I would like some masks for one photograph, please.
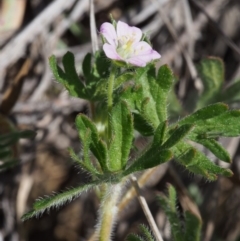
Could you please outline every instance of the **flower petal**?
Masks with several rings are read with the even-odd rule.
[[[116,48],[112,45],[106,43],[103,45],[103,49],[107,57],[111,59],[118,60],[123,60],[118,54],[116,51]]]
[[[135,27],[129,27],[129,31],[130,30],[133,42],[134,43],[136,43],[140,41],[142,37],[142,32],[139,28]]]
[[[152,49],[152,48],[148,43],[144,41],[140,41],[140,42],[134,44],[133,47],[135,51],[134,51],[136,55],[140,55],[149,53]]]
[[[109,23],[105,22],[107,23],[103,23],[100,28],[100,33],[105,37],[109,44],[114,45],[112,46],[117,46],[117,36],[116,31],[113,25]]]
[[[117,33],[118,39],[122,39],[122,36],[126,41],[130,39],[133,40],[133,43],[136,43],[140,41],[142,37],[142,32],[139,28],[135,27],[131,27],[127,24],[123,22],[119,21],[118,20],[117,27]]]
[[[131,35],[131,30],[128,24],[125,23],[121,21],[118,21],[117,26],[117,35],[118,39],[120,39],[124,36],[128,37],[129,36]]]
[[[127,60],[127,62],[131,64],[132,65],[140,67],[145,67],[147,62],[143,60],[141,60],[143,59],[137,56],[136,56],[134,57],[133,57]]]

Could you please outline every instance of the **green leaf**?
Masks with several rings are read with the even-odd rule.
[[[127,237],[127,241],[146,241],[144,239],[134,234],[129,234]]]
[[[167,113],[167,105],[168,105],[167,101],[169,93],[173,84],[173,79],[174,81],[173,75],[171,69],[166,65],[164,65],[159,68],[158,74],[156,80],[152,79],[148,80],[150,81],[151,91],[153,97],[156,103],[156,108],[159,120],[161,122],[165,121],[168,118]]]
[[[153,141],[153,145],[155,145],[159,147],[162,145],[166,132],[167,126],[167,121],[163,121],[165,122],[160,123],[158,127],[155,132]]]
[[[87,53],[83,60],[82,64],[82,68],[83,74],[85,78],[86,82],[89,82],[92,76],[91,69],[92,71],[92,62],[91,64],[92,59],[92,55],[89,53]]]
[[[45,198],[39,200],[34,203],[33,210],[23,215],[22,220],[24,221],[29,219],[33,217],[37,217],[41,215],[46,211],[48,212],[52,208],[58,208],[66,203],[71,201],[79,197],[82,193],[87,191],[92,188],[97,186],[100,183],[92,182],[94,183],[85,184],[87,185],[77,187],[49,197]]]
[[[172,158],[172,154],[171,151],[167,150],[161,150],[159,146],[152,146],[144,153],[138,158],[134,161],[132,165],[131,165],[124,171],[123,175],[125,176],[135,172],[146,170],[146,169],[151,168],[166,162]]]
[[[180,219],[177,208],[176,209],[177,203],[177,194],[175,189],[173,186],[169,185],[168,190],[169,193],[167,198],[163,195],[158,196],[158,199],[170,222],[171,226],[172,236],[174,241],[198,241],[200,240],[201,228],[202,224],[200,219],[189,211],[185,211],[184,214],[185,218],[184,220],[180,220]]]
[[[86,153],[87,153],[87,147],[89,144],[89,147],[92,152],[99,162],[103,171],[108,171],[107,162],[108,162],[107,149],[106,144],[101,140],[100,140],[96,126],[94,124],[89,118],[82,114],[79,114],[76,118],[76,125],[79,135],[80,138],[84,144]]]
[[[231,163],[231,159],[229,154],[217,141],[213,139],[196,139],[192,140],[204,146],[212,152],[215,156],[221,160],[226,162]]]
[[[130,84],[124,87],[120,93],[121,99],[126,100],[137,119],[134,126],[142,135],[148,136],[153,134],[152,128],[155,131],[159,124],[167,119],[167,97],[172,85],[173,81],[173,76],[171,70],[166,66],[162,66],[159,70],[157,77],[156,76],[156,70],[154,65],[150,64],[145,67],[136,69],[136,72],[134,77],[135,85]]]
[[[216,98],[222,87],[222,85],[224,81],[224,66],[223,61],[219,58],[213,57],[209,57],[204,59],[200,62],[200,63],[198,67],[198,72],[202,81],[204,86],[204,90],[199,99],[198,104],[198,108],[201,107],[205,106],[208,104],[216,102]]]
[[[204,121],[223,114],[224,113],[228,110],[228,106],[226,104],[222,103],[215,103],[217,104],[213,104],[198,110],[192,114],[184,118],[178,122],[179,125],[186,124],[196,124],[200,121]]]
[[[133,113],[134,119],[134,128],[140,133],[144,136],[152,136],[154,134],[154,130],[153,126],[144,119],[143,116],[138,113]]]
[[[135,81],[140,87],[136,95],[136,99],[135,104],[136,102],[136,108],[146,121],[156,129],[160,122],[157,111],[156,106],[156,99],[155,101],[156,95],[154,97],[151,92],[153,90],[152,83],[156,82],[155,66],[151,65],[147,65],[147,66],[143,68],[139,68],[136,70]]]
[[[227,111],[222,114],[212,118],[205,120],[201,120],[197,122],[197,124],[194,129],[191,133],[189,139],[195,138],[200,138],[204,139],[209,138],[215,138],[220,136],[231,137],[235,137],[240,135],[240,111],[238,110],[229,110],[231,111]]]
[[[17,159],[12,159],[5,161],[1,164],[0,165],[0,172],[3,172],[11,168],[12,168],[18,164],[19,164],[19,160]]]
[[[169,148],[173,147],[175,145],[181,140],[193,129],[193,125],[191,124],[185,124],[178,127],[171,133],[169,138],[167,139],[165,143],[163,143],[162,148],[168,149]]]
[[[193,214],[189,211],[186,211],[185,214],[185,230],[184,241],[200,241],[201,234],[201,230],[202,224],[198,217]]]
[[[80,80],[76,71],[75,67],[75,63],[73,54],[69,52],[67,52],[63,57],[63,64],[65,72],[57,65],[57,61],[55,56],[50,56],[49,61],[50,67],[53,73],[55,78],[59,83],[63,84],[68,91],[71,96],[82,98],[86,99],[87,97],[83,83]]]
[[[226,89],[220,93],[219,94],[218,99],[221,101],[223,101],[227,103],[231,103],[229,104],[240,101],[240,80],[239,80],[237,81],[232,84]]]
[[[216,165],[211,161],[201,152],[191,146],[190,144],[182,142],[180,142],[173,148],[173,152],[177,162],[184,166],[186,169],[193,173],[201,175],[210,180],[216,180],[218,174],[219,175],[223,175],[228,177],[232,176],[232,174],[231,170],[227,169],[225,169]]]
[[[142,100],[148,98],[148,102],[142,106],[142,111],[145,118],[146,119],[153,124],[156,129],[159,124],[167,119],[167,97],[173,83],[173,76],[171,70],[165,65],[160,68],[156,77],[155,70],[155,66],[150,65],[143,69],[141,68],[137,71],[136,76],[136,82],[142,85]]]
[[[0,138],[0,148],[3,148],[8,147],[16,143],[19,139],[19,137],[18,132],[15,131],[13,132],[1,135]]]
[[[97,51],[95,54],[95,63],[94,70],[95,68],[94,75],[97,77],[104,78],[108,78],[110,73],[111,61],[110,62],[108,58],[106,58],[104,51]]]
[[[12,155],[12,151],[8,148],[1,148],[0,151],[0,160],[4,159],[5,158],[10,157]]]
[[[34,138],[36,136],[36,132],[35,132],[31,130],[23,130],[21,131],[13,131],[10,133],[4,134],[0,136],[0,148],[4,148],[12,145],[16,143],[17,143],[20,138],[27,139]]]
[[[72,148],[68,148],[68,149],[70,156],[75,162],[76,163],[83,169],[86,171],[87,171],[93,175],[96,171],[94,167],[93,169],[91,164],[90,167],[87,163],[82,161],[74,151]]]
[[[146,241],[155,241],[153,236],[149,228],[146,226],[142,224],[140,224],[140,229],[143,234]]]
[[[127,106],[126,102],[121,102],[119,103],[113,107],[111,118],[111,122],[112,138],[109,147],[109,162],[110,170],[115,171],[123,170],[125,167],[129,157],[130,150],[132,146],[133,132],[134,131],[133,124],[133,118],[131,113]]]
[[[165,212],[168,218],[171,225],[171,232],[174,239],[174,241],[185,241],[184,238],[184,232],[182,229],[181,221],[179,220],[179,216],[176,208],[177,196],[176,191],[170,184],[168,189],[169,195],[169,197],[165,197],[164,195],[159,195],[158,198],[159,201],[161,206]]]

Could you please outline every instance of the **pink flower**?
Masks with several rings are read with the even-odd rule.
[[[161,57],[159,53],[152,49],[152,47],[146,42],[141,40],[142,36],[142,32],[139,28],[135,27],[131,27],[124,22],[118,21],[116,29],[112,24],[106,22],[102,24],[100,28],[100,32],[106,40],[108,42],[103,45],[103,49],[107,57],[114,60],[123,61],[127,63],[135,66],[144,67],[148,63]]]

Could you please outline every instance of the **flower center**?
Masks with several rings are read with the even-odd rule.
[[[134,52],[133,45],[132,47],[134,40],[134,36],[122,36],[122,37],[118,39],[118,43],[117,52],[123,59],[128,59]]]

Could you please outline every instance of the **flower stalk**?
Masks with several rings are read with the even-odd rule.
[[[101,209],[100,212],[100,218],[99,220],[100,224],[99,237],[99,241],[106,241],[106,240],[110,241],[111,239],[112,234],[112,230],[118,211],[118,206],[117,206],[120,194],[121,194],[121,183],[119,184],[113,185],[107,190],[106,195],[102,203]]]

